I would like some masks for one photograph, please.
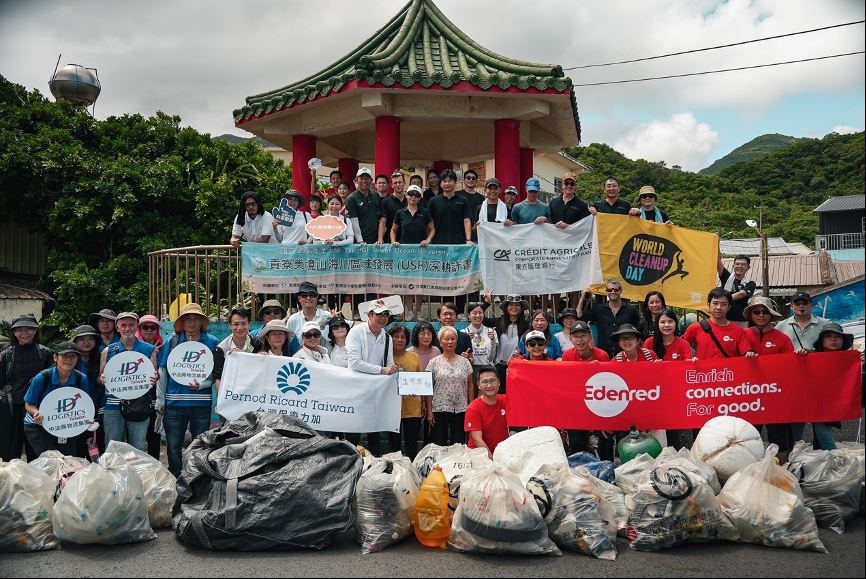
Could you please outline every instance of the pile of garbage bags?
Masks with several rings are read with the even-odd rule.
[[[372,458],[370,465],[363,471],[357,484],[353,507],[355,518],[356,537],[364,554],[376,552],[395,544],[413,533],[412,519],[420,485],[420,477],[408,458],[399,453],[392,453],[379,458]]]
[[[59,497],[66,485],[70,477],[80,470],[86,467],[90,464],[86,459],[64,455],[60,452],[55,450],[49,450],[42,453],[37,459],[33,460],[30,464],[40,469],[54,481],[56,486],[55,495],[55,500]]]
[[[59,546],[59,541],[53,532],[52,515],[56,485],[55,481],[40,469],[19,459],[14,459],[9,462],[0,461],[0,553],[50,550]]]
[[[142,484],[151,528],[158,529],[171,526],[172,510],[177,497],[176,479],[161,462],[142,451],[126,443],[118,441],[111,441],[98,462],[107,467],[119,467],[125,465],[133,469],[140,479]]]
[[[214,550],[258,551],[306,548],[323,549],[331,545],[335,537],[353,527],[351,503],[362,471],[362,458],[351,443],[322,437],[302,421],[285,415],[250,412],[218,428],[199,435],[185,452],[183,469],[177,482],[178,498],[174,510],[173,525],[177,539],[188,545]]]

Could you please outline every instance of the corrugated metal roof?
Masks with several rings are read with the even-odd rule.
[[[830,198],[813,210],[814,213],[819,213],[854,210],[864,210],[866,207],[866,194],[862,195],[842,196],[835,196]]]
[[[758,238],[741,238],[739,239],[721,239],[720,246],[722,255],[726,255],[733,256],[737,255],[760,256],[761,252],[761,240]],[[808,254],[812,251],[801,244],[790,244],[780,237],[768,237],[768,251],[769,255],[789,255]],[[805,247],[806,251],[802,251]]]
[[[0,283],[0,299],[27,299],[34,300],[53,301],[53,298],[49,295],[43,292],[36,290],[6,283]]]
[[[858,261],[833,261],[832,265],[835,283],[841,284],[853,279],[864,276],[866,273],[866,262],[860,260]]]
[[[769,275],[771,287],[797,287],[818,286],[822,285],[819,259],[817,255],[794,255],[790,256],[769,256]],[[760,288],[763,284],[763,273],[762,260],[754,257],[751,261],[751,267],[749,271],[751,278]],[[728,271],[732,270],[733,258],[723,258],[723,262]]]

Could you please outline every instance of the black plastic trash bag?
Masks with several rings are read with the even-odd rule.
[[[362,470],[362,459],[352,444],[322,437],[301,421],[284,415],[250,412],[216,429],[199,435],[184,454],[184,466],[178,481],[178,498],[173,510],[173,526],[178,540],[184,543],[213,550],[257,551],[308,548],[321,549],[330,546],[336,536],[352,527],[353,519],[350,503]]]

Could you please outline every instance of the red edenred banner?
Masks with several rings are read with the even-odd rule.
[[[713,417],[723,415],[737,416],[755,424],[795,422],[824,422],[855,419],[861,416],[861,368],[857,351],[823,353],[768,355],[755,358],[732,358],[691,362],[588,363],[566,362],[530,362],[515,358],[508,367],[507,412],[509,426],[550,426],[566,429],[601,430],[627,430],[632,424],[643,430],[697,428]]]

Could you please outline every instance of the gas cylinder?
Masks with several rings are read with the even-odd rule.
[[[618,442],[618,452],[621,463],[625,463],[642,453],[648,454],[655,459],[662,451],[662,447],[659,441],[653,436],[647,433],[642,433],[634,426],[632,426],[629,434]]]
[[[448,505],[449,493],[449,486],[441,468],[437,464],[424,481],[419,492],[414,511],[413,524],[416,537],[421,544],[433,548],[444,548],[451,531],[451,516]]]

